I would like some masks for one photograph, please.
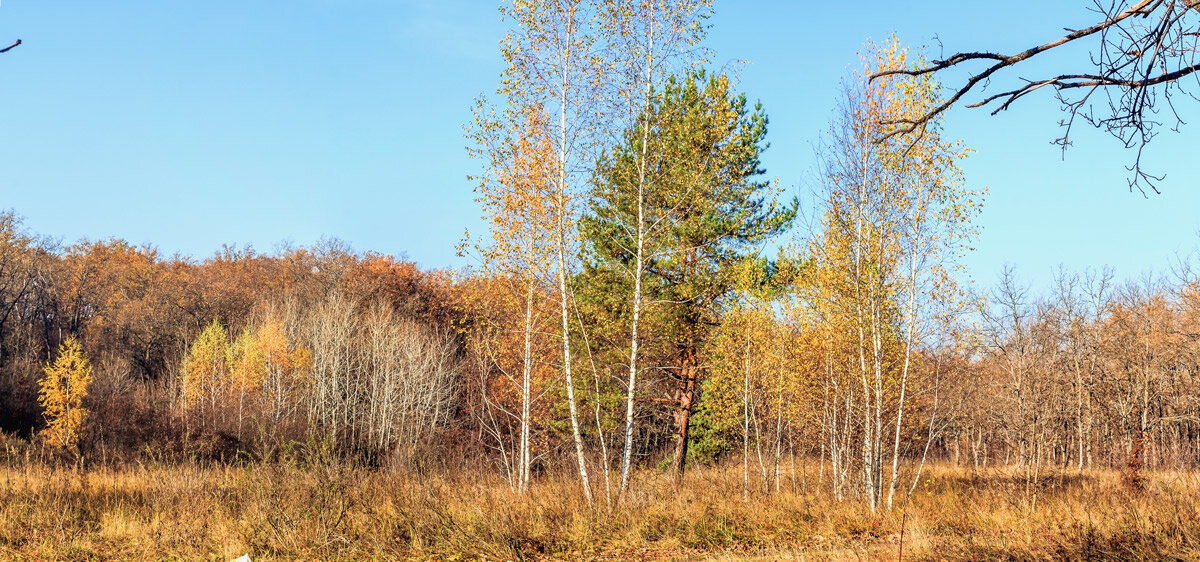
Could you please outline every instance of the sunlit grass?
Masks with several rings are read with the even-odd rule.
[[[780,493],[755,492],[743,500],[740,466],[694,470],[680,489],[658,473],[642,473],[622,507],[587,506],[572,479],[544,475],[527,496],[513,494],[503,481],[490,474],[435,476],[331,467],[241,466],[237,467],[151,466],[86,471],[33,465],[0,468],[0,559],[231,559],[249,551],[255,559],[472,558],[503,559],[541,558],[896,559],[902,525],[906,559],[1195,559],[1200,552],[1200,476],[1189,473],[1150,473],[1146,492],[1127,491],[1117,471],[1053,472],[1032,488],[1016,470],[973,471],[935,466],[906,507],[876,514],[856,502],[838,503],[812,490],[818,474],[784,481]]]

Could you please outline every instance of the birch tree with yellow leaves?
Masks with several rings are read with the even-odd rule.
[[[267,369],[266,358],[255,334],[248,328],[243,330],[231,344],[228,353],[231,381],[238,394],[238,419],[237,436],[241,440],[247,394],[249,392],[253,393],[260,388]]]
[[[276,425],[295,411],[296,407],[295,403],[301,392],[301,384],[305,381],[312,362],[311,348],[299,342],[295,342],[286,334],[282,321],[269,316],[255,330],[253,343],[257,347],[263,369],[260,387],[271,424]]]
[[[972,222],[980,208],[982,193],[968,189],[956,164],[968,153],[959,142],[942,137],[940,120],[928,121],[911,134],[886,136],[880,124],[921,114],[938,103],[938,85],[928,76],[897,75],[869,82],[865,78],[882,70],[910,64],[909,55],[894,39],[882,46],[867,45],[861,71],[849,80],[824,151],[826,210],[823,235],[815,246],[816,260],[825,271],[821,278],[829,320],[846,327],[857,388],[857,431],[860,441],[861,490],[872,509],[893,505],[901,472],[906,416],[911,394],[914,352],[943,322],[935,322],[934,311],[950,315],[965,308],[967,299],[955,282],[958,260],[976,234]]]
[[[501,129],[477,127],[481,120],[510,125],[524,123],[522,116],[531,110],[545,113],[546,118],[537,122],[542,131],[537,134],[550,140],[554,156],[547,182],[553,191],[546,202],[553,227],[550,245],[537,247],[551,257],[557,288],[561,326],[562,371],[576,459],[584,494],[589,503],[593,498],[588,474],[575,392],[570,315],[571,299],[568,283],[576,256],[577,237],[575,231],[577,197],[599,145],[599,132],[604,126],[603,86],[606,80],[602,44],[598,40],[602,11],[598,1],[562,0],[551,2],[512,0],[501,3],[501,12],[512,27],[501,43],[501,53],[507,65],[497,93],[503,100],[500,120],[492,119],[493,113],[482,101],[476,108],[476,127],[470,134],[477,139],[495,134]]]
[[[199,334],[188,350],[183,367],[182,394],[184,406],[189,408],[214,409],[220,396],[229,385],[229,347],[227,331],[215,318]]]
[[[555,202],[554,179],[556,156],[547,133],[545,114],[539,106],[509,107],[502,118],[489,114],[481,104],[477,109],[472,134],[476,143],[471,154],[484,161],[484,174],[478,177],[477,194],[490,228],[490,240],[473,246],[486,271],[509,282],[509,293],[519,300],[523,325],[518,328],[496,325],[500,337],[489,337],[483,346],[485,352],[504,374],[510,371],[500,364],[506,332],[518,332],[523,341],[519,377],[509,376],[520,388],[520,436],[513,469],[509,470],[515,489],[523,493],[530,483],[533,454],[531,449],[532,411],[535,400],[534,375],[537,360],[533,352],[541,329],[539,300],[547,291],[547,282],[554,266],[552,255],[546,251],[555,244],[558,223],[553,211]],[[493,407],[485,392],[484,399],[489,407]],[[502,313],[499,318],[512,318]]]
[[[499,93],[517,107],[536,107],[544,109],[549,117],[543,125],[545,136],[551,140],[554,149],[553,172],[549,179],[554,192],[549,201],[553,227],[553,255],[561,321],[562,369],[575,454],[584,494],[589,504],[593,499],[580,426],[574,380],[568,279],[577,247],[575,228],[577,200],[585,170],[593,160],[598,143],[596,134],[602,126],[603,113],[601,100],[605,66],[598,41],[598,21],[602,14],[595,2],[582,0],[557,0],[553,2],[515,0],[502,5],[501,11],[514,27],[501,43],[501,52],[508,64]]]

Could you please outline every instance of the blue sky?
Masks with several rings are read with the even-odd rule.
[[[24,216],[29,229],[64,240],[115,237],[204,258],[228,242],[270,252],[283,241],[306,246],[325,236],[341,238],[359,249],[406,255],[426,268],[461,265],[453,250],[466,228],[481,230],[468,176],[473,170],[462,131],[473,98],[495,89],[502,64],[495,46],[505,30],[492,0],[293,0],[288,2],[7,0],[0,9],[0,43],[21,37],[26,43],[0,58],[0,203]],[[1168,174],[1161,196],[1129,193],[1124,167],[1133,156],[1104,135],[1080,130],[1074,147],[1064,156],[1049,142],[1059,134],[1057,104],[1046,96],[1034,96],[997,118],[975,109],[950,112],[946,129],[977,151],[964,165],[969,183],[990,188],[977,251],[966,261],[975,279],[990,285],[1006,262],[1037,288],[1048,286],[1052,268],[1111,264],[1122,278],[1165,267],[1176,253],[1190,251],[1200,243],[1200,191],[1194,126],[1156,140],[1149,165]],[[934,46],[936,35],[948,50],[1018,50],[1089,22],[1088,2],[1016,0],[997,11],[992,4],[943,0],[919,2],[821,2],[718,0],[709,42],[714,64],[740,67],[740,89],[762,102],[771,120],[768,174],[800,193],[812,188],[813,146],[831,116],[840,77],[856,64],[856,52],[866,39],[898,34],[905,43]],[[1069,69],[1069,57],[1058,57],[1013,73],[1011,77]],[[1186,101],[1181,107],[1184,117],[1200,117],[1200,104]]]

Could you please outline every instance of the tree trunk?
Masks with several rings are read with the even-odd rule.
[[[523,360],[522,373],[522,388],[521,433],[519,447],[519,456],[517,470],[518,492],[523,493],[527,490],[530,482],[531,446],[530,440],[531,420],[531,404],[532,398],[531,387],[533,316],[534,287],[531,281],[527,290],[526,300]]]
[[[570,62],[573,58],[571,39],[568,39],[567,46],[562,54],[563,65],[559,87],[559,100],[560,104],[557,197],[557,236],[558,278],[562,327],[563,371],[566,384],[569,413],[579,472],[585,496],[589,504],[594,503],[586,465],[574,391],[569,321],[569,294],[566,280],[567,258],[567,216],[569,212],[567,184],[568,140],[567,108],[570,101],[568,91],[568,78],[571,74]],[[576,29],[575,12],[570,10],[568,27],[571,31],[569,37],[573,38]]]
[[[685,468],[686,457],[688,444],[690,417],[693,411],[697,388],[698,376],[698,368],[695,348],[689,348],[684,351],[681,361],[681,367],[682,385],[678,393],[678,403],[675,419],[677,426],[674,451],[672,462],[672,471],[677,483],[681,483]]]
[[[574,394],[574,388],[572,370],[572,360],[569,321],[569,295],[566,283],[566,250],[563,212],[559,213],[559,248],[558,257],[559,265],[558,278],[561,306],[563,354],[563,369],[565,378],[570,420],[580,476],[585,496],[589,504],[594,503],[586,463],[581,435],[577,404]],[[565,197],[560,194],[560,199]]]
[[[749,394],[750,388],[750,329],[749,318],[747,315],[746,322],[745,364],[743,397],[743,474],[744,500],[748,501],[749,497],[749,470],[748,466],[749,458],[749,442],[750,402]]]
[[[634,423],[634,406],[638,369],[639,335],[640,316],[643,302],[642,285],[645,267],[644,258],[646,231],[645,218],[646,156],[649,124],[644,122],[641,156],[639,167],[638,208],[634,278],[634,292],[632,297],[631,342],[626,402],[624,448],[622,459],[620,494],[622,499],[627,489],[631,467],[632,446]],[[647,105],[649,93],[647,92]]]

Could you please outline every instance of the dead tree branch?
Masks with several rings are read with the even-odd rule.
[[[1156,183],[1164,179],[1142,169],[1142,153],[1163,123],[1160,112],[1172,119],[1171,128],[1177,130],[1184,122],[1177,112],[1173,97],[1180,94],[1193,99],[1197,98],[1185,88],[1184,79],[1200,72],[1200,0],[1095,0],[1092,10],[1100,16],[1097,23],[1011,55],[994,52],[961,52],[923,66],[891,69],[871,75],[870,80],[896,76],[921,76],[976,62],[989,63],[984,69],[972,73],[940,103],[923,115],[882,121],[888,128],[880,140],[913,133],[977,89],[983,91],[1000,71],[1082,39],[1091,38],[1098,42],[1086,63],[1077,63],[1081,71],[1033,79],[1019,79],[1020,83],[966,105],[971,108],[992,107],[992,116],[1011,107],[1018,100],[1041,89],[1052,89],[1066,116],[1060,121],[1064,134],[1053,142],[1064,149],[1071,144],[1070,133],[1077,117],[1117,138],[1137,154],[1130,167],[1129,186],[1145,192],[1145,186],[1157,193]],[[1102,101],[1099,109],[1093,102],[1093,94],[1100,92]]]

